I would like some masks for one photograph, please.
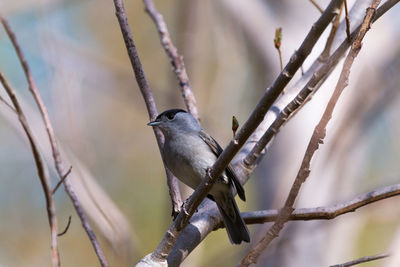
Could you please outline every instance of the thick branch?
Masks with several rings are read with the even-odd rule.
[[[162,15],[157,10],[152,0],[144,0],[146,11],[150,16],[154,22],[157,28],[162,45],[169,58],[174,71],[176,75],[180,85],[183,98],[186,106],[189,112],[199,121],[199,116],[196,104],[196,100],[192,90],[186,70],[184,64],[183,57],[179,54],[177,49],[172,42],[169,34],[167,26],[164,20]]]
[[[23,69],[29,86],[29,88],[39,109],[45,125],[47,134],[49,138],[50,143],[55,166],[58,175],[61,181],[63,181],[65,190],[70,198],[86,232],[93,247],[102,266],[109,266],[95,234],[92,229],[87,217],[77,196],[70,182],[66,178],[69,172],[64,170],[63,164],[57,143],[52,125],[50,121],[47,109],[42,99],[34,81],[32,74],[15,35],[5,19],[1,16],[1,21],[14,47]]]

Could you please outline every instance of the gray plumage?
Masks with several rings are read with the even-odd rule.
[[[165,143],[163,149],[164,159],[169,170],[179,179],[184,183],[194,189],[198,186],[206,175],[207,169],[214,164],[218,156],[222,153],[222,149],[214,139],[203,131],[196,119],[184,110],[178,109],[170,109],[162,113],[153,121],[148,124],[160,128],[165,138]],[[241,199],[245,201],[245,195],[244,190],[237,177],[231,165],[229,165],[221,176],[213,186],[209,193],[209,198],[215,201],[223,218],[230,241],[234,244],[239,244],[243,241],[250,242],[249,232],[240,214],[234,198],[234,193],[235,189]]]

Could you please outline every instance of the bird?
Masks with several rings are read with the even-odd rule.
[[[163,134],[165,141],[162,150],[164,160],[167,167],[179,180],[193,189],[197,187],[206,176],[207,172],[213,165],[223,150],[216,140],[208,134],[204,132],[199,123],[191,114],[182,109],[175,108],[166,110],[158,115],[155,120],[149,122],[148,125],[159,128]],[[235,173],[233,167],[229,164],[210,190],[208,198],[215,202],[222,217],[229,239],[232,244],[239,244],[243,241],[250,242],[250,237],[248,229],[241,215],[234,198],[235,191],[244,202],[246,199],[244,189]]]

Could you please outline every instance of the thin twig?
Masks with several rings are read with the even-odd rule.
[[[0,16],[3,25],[12,43],[23,68],[30,90],[39,109],[44,122],[52,150],[55,167],[59,177],[61,180],[65,175],[64,169],[54,132],[52,125],[50,121],[47,109],[43,101],[37,88],[27,62],[20,47],[16,37],[8,23],[4,17]],[[101,248],[99,243],[79,200],[71,184],[68,180],[65,180],[63,184],[66,192],[70,198],[86,232],[98,258],[102,266],[107,267],[109,265]]]
[[[53,197],[51,193],[50,178],[43,159],[28,123],[26,118],[17,98],[14,90],[8,82],[4,75],[0,70],[0,80],[3,86],[10,98],[13,104],[18,115],[18,118],[28,138],[34,158],[38,174],[45,197],[47,213],[50,227],[51,235],[51,248],[52,262],[54,267],[60,266],[60,261],[58,248],[57,233],[58,232],[56,215],[55,204]],[[2,17],[0,16],[2,23],[4,23]]]
[[[370,192],[359,195],[348,201],[325,207],[307,208],[299,208],[294,210],[289,219],[291,221],[327,220],[331,220],[348,213],[353,212],[360,208],[382,200],[400,195],[400,184],[395,184],[389,186],[383,187]],[[247,224],[258,224],[275,221],[279,213],[279,210],[264,210],[260,211],[245,212],[240,213]],[[222,219],[217,228],[223,227]]]
[[[199,116],[196,103],[196,100],[192,90],[186,70],[184,64],[183,57],[179,54],[177,49],[172,42],[168,30],[167,26],[162,15],[158,11],[155,6],[153,0],[143,0],[144,2],[146,12],[150,15],[156,26],[158,31],[161,43],[170,60],[171,64],[176,75],[180,85],[183,98],[186,106],[189,112],[199,121]]]
[[[138,55],[128,22],[124,6],[122,0],[113,0],[115,5],[116,15],[120,26],[132,67],[134,71],[136,80],[145,102],[149,114],[150,120],[154,120],[158,114],[154,98],[147,81]],[[167,169],[164,163],[167,178],[167,182],[172,202],[172,212],[173,216],[179,211],[182,204],[183,203],[178,185],[177,178],[173,176],[171,172]],[[162,150],[164,139],[162,133],[158,128],[154,127],[153,128],[160,152],[163,159]]]
[[[310,2],[321,12],[319,13],[323,13],[323,10],[315,0],[310,0]]]
[[[371,6],[367,11],[367,14],[362,25],[359,33],[356,39],[352,45],[348,55],[345,60],[342,71],[334,91],[329,101],[320,121],[316,127],[313,133],[304,156],[301,166],[288,195],[283,208],[280,211],[275,223],[271,226],[266,234],[240,262],[237,266],[248,266],[257,262],[261,254],[268,246],[279,234],[290,217],[294,209],[293,206],[302,185],[308,177],[310,173],[310,163],[316,151],[323,142],[326,135],[326,127],[332,116],[336,104],[341,94],[348,83],[351,67],[356,57],[361,49],[361,42],[370,26],[376,9],[380,2],[380,0],[374,0]]]
[[[366,256],[347,262],[340,264],[330,266],[332,267],[347,267],[357,265],[363,263],[381,259],[386,258],[390,256],[390,254],[386,253],[382,253],[384,254],[378,254],[371,256]]]
[[[336,17],[332,24],[332,27],[326,43],[325,46],[325,47],[319,58],[322,62],[324,62],[328,59],[333,42],[334,39],[338,28],[340,23],[341,14],[343,9],[344,4],[342,4],[340,8],[339,14]]]
[[[62,183],[64,183],[65,180],[71,172],[72,168],[72,166],[70,166],[70,168],[68,170],[63,176],[60,180],[56,185],[52,191],[53,196],[57,190]]]
[[[346,29],[346,33],[348,42],[352,41],[350,39],[350,22],[348,12],[347,0],[344,0],[345,12]]]
[[[9,109],[15,113],[17,113],[13,106],[8,103],[4,98],[0,96],[0,101],[4,103]]]
[[[68,230],[71,224],[72,218],[71,214],[68,219],[68,220],[67,224],[65,228],[62,232],[57,235],[57,236],[61,236],[67,233]]]

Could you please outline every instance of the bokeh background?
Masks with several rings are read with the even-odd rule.
[[[153,251],[171,223],[171,207],[161,160],[152,130],[146,124],[149,120],[145,106],[135,81],[115,15],[112,1],[78,0],[1,0],[0,11],[7,18],[18,38],[50,115],[65,158],[73,167],[71,178],[81,195],[111,266],[131,266],[146,254]],[[279,60],[272,41],[276,27],[283,27],[282,54],[286,63],[320,13],[309,1],[239,0],[165,0],[155,2],[167,23],[173,40],[183,55],[197,102],[203,127],[224,146],[230,141],[232,114],[243,124],[260,97],[279,72]],[[353,67],[350,81],[328,130],[327,139],[313,161],[312,174],[302,190],[296,206],[313,207],[337,203],[382,186],[399,182],[400,142],[399,75],[400,69],[399,22],[400,7],[396,6],[375,24],[365,39],[363,48]],[[29,146],[15,115],[0,102],[0,266],[50,266],[50,238],[44,199]],[[262,258],[258,266],[325,266],[376,253],[398,250],[400,217],[398,198],[392,198],[330,221],[290,223]],[[248,201],[239,203],[241,211],[281,207],[298,169],[308,141],[338,77],[340,65],[302,111],[283,128],[269,149],[262,163],[245,187]],[[143,1],[133,0],[125,3],[134,38],[159,111],[174,107],[184,107],[176,79],[161,45],[154,25],[144,10]],[[21,67],[5,31],[0,29],[0,67],[17,91],[48,163],[54,185],[57,181],[50,150],[41,119],[28,89]],[[62,189],[55,195],[60,229],[67,223],[68,216],[72,215],[72,224],[67,234],[59,238],[62,266],[99,266],[98,261],[69,199]],[[211,234],[185,261],[184,266],[233,266],[249,249],[249,245],[231,246],[223,229]],[[305,71],[322,50],[327,36],[327,30],[303,67]],[[250,226],[253,241],[260,240],[268,225]],[[397,266],[394,257],[364,266]],[[329,1],[319,0],[320,6],[325,7]],[[183,189],[187,196],[191,190]]]

